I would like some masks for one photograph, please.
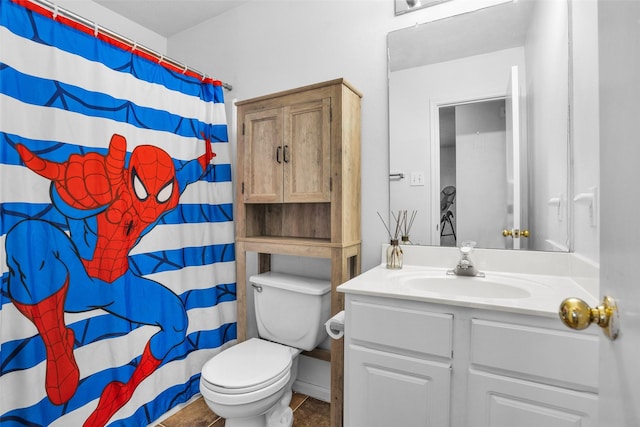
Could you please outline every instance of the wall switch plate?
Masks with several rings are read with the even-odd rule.
[[[410,175],[410,186],[424,186],[425,184],[425,176],[424,172],[411,172]]]

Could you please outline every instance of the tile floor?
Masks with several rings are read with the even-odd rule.
[[[156,427],[223,427],[226,421],[212,412],[207,406],[201,396],[196,400],[175,414],[159,423]],[[294,416],[293,427],[329,427],[330,410],[329,403],[324,402],[302,394],[294,393],[290,405],[294,412]]]

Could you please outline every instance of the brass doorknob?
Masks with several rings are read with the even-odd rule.
[[[592,308],[584,301],[578,298],[568,298],[562,301],[559,310],[559,315],[563,323],[570,328],[580,330],[587,328],[591,323],[595,323],[603,328],[603,332],[613,341],[617,338],[619,331],[617,306],[615,301],[612,297],[605,296],[602,304],[597,307]]]
[[[530,234],[529,230],[523,230],[515,229],[511,230],[505,229],[501,232],[504,237],[512,236],[514,238],[522,237],[524,238],[528,238]]]

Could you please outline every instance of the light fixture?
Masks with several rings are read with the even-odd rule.
[[[395,6],[395,14],[398,15],[405,13],[414,11],[441,3],[450,1],[452,0],[394,0]]]

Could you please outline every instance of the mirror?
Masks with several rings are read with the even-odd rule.
[[[410,231],[410,240],[414,244],[459,246],[461,241],[472,240],[482,248],[569,251],[571,231],[568,201],[571,197],[570,74],[569,1],[517,0],[388,33],[390,161],[390,208],[392,213],[404,210],[417,213]]]

